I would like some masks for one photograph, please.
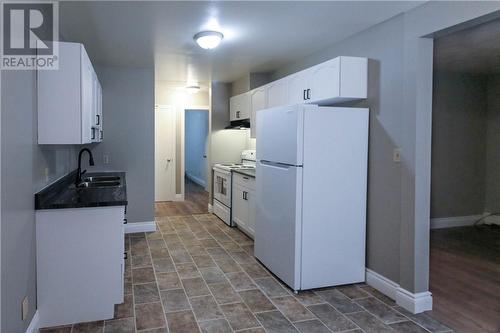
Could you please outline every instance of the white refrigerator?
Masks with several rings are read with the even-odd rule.
[[[361,282],[365,280],[366,207],[369,109],[363,108],[320,107],[313,105],[297,105],[257,111],[258,140],[257,144],[256,193],[255,256],[274,274],[295,291],[337,285]]]

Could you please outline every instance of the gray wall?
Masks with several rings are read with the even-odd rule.
[[[487,108],[487,77],[480,75],[434,71],[433,94],[432,151],[431,215],[436,218],[482,214],[485,206],[486,176]]]
[[[275,78],[281,77],[335,57],[340,55],[351,56],[360,56],[370,58],[369,67],[369,80],[368,99],[363,102],[347,104],[353,106],[366,106],[370,108],[369,160],[368,177],[367,240],[367,267],[394,281],[399,281],[399,269],[401,202],[401,164],[392,162],[392,151],[401,144],[402,131],[401,126],[403,66],[403,16],[398,16],[382,24],[378,25],[343,42],[334,45],[299,62],[277,71]]]
[[[31,320],[36,308],[36,259],[34,193],[56,179],[75,169],[78,146],[40,146],[36,144],[37,135],[36,110],[36,88],[35,73],[31,71],[2,71],[1,110],[1,222],[1,296],[1,307],[2,313],[1,332],[20,333],[25,331]],[[26,321],[21,321],[21,302],[26,295],[29,300],[29,315]]]
[[[500,213],[500,128],[500,74],[488,77],[487,94],[487,123],[486,154],[487,158],[486,167],[486,187],[485,212],[496,213]]]
[[[108,169],[126,172],[128,207],[127,212],[128,222],[141,222],[154,221],[154,74],[153,69],[108,67],[98,67],[97,71],[103,90],[103,115],[104,137],[103,142],[97,145],[93,150],[96,164]],[[109,165],[103,165],[103,154],[109,154]]]

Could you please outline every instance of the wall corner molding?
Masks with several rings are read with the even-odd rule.
[[[26,331],[26,333],[38,333],[40,327],[39,314],[38,310],[36,310],[30,323]]]
[[[212,204],[208,204],[208,211],[209,213],[213,213],[213,208]]]
[[[126,234],[130,233],[151,232],[155,232],[157,228],[156,227],[156,222],[154,221],[148,221],[144,222],[138,222],[134,223],[130,222],[125,225],[125,232]]]
[[[431,292],[428,291],[419,293],[413,293],[402,288],[399,284],[367,268],[366,269],[366,283],[392,299],[395,300],[398,305],[412,313],[420,313],[425,311],[432,310],[433,301]]]
[[[430,228],[433,229],[449,228],[453,227],[468,226],[474,225],[474,223],[486,215],[471,215],[467,216],[446,217],[442,218],[430,218]]]

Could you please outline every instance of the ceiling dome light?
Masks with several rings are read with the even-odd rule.
[[[200,88],[199,86],[187,86],[186,89],[187,92],[191,94],[195,94],[199,92]]]
[[[224,37],[222,33],[217,31],[203,31],[194,35],[194,39],[199,46],[204,49],[213,49],[217,47],[220,43]]]

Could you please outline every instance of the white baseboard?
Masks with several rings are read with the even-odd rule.
[[[397,290],[399,287],[399,285],[391,280],[367,268],[366,271],[366,283],[379,291],[392,299],[396,299]]]
[[[208,211],[209,213],[213,213],[213,208],[212,204],[208,204]]]
[[[391,280],[367,268],[366,271],[366,283],[387,296],[395,300],[398,305],[413,313],[419,313],[425,311],[432,310],[432,295],[430,292],[412,293],[404,289],[398,284]]]
[[[412,313],[420,313],[426,311],[432,310],[433,302],[432,295],[429,291],[417,293],[412,293],[400,287],[397,290],[396,299],[396,303]]]
[[[39,320],[39,313],[37,309],[26,331],[26,333],[38,333],[40,327]]]
[[[447,228],[474,225],[474,223],[483,217],[485,215],[472,215],[468,216],[447,217],[443,218],[431,218],[430,223],[430,228],[433,229]]]
[[[484,224],[491,225],[491,224],[500,225],[500,215],[489,215],[491,216],[486,216],[482,221]]]
[[[154,221],[149,221],[145,222],[127,223],[125,226],[125,233],[131,233],[148,232],[152,232],[156,231],[156,222]]]
[[[184,198],[184,194],[175,194],[174,202],[175,201],[184,201],[185,197]]]

